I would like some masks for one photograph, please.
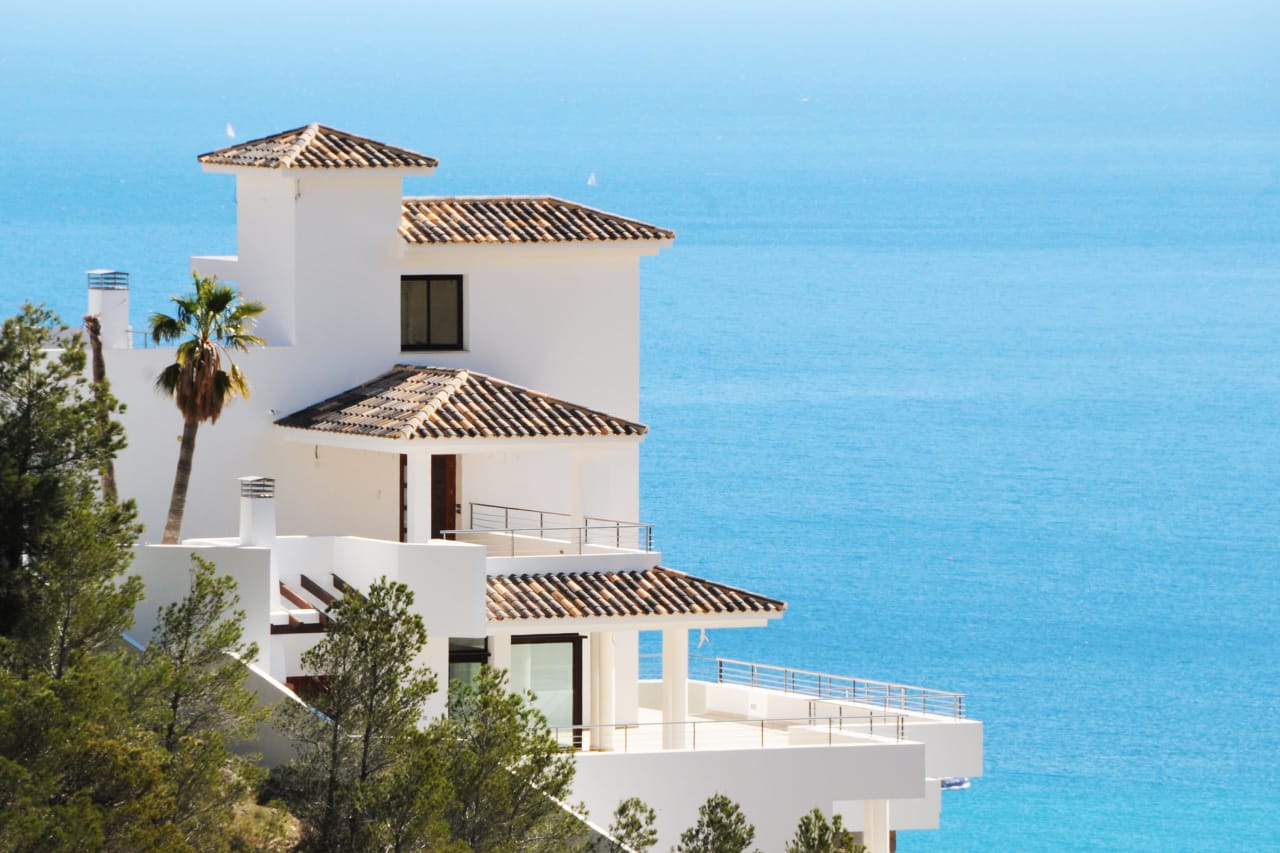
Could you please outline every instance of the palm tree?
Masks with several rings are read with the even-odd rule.
[[[179,542],[198,425],[205,421],[216,422],[224,405],[237,395],[249,397],[249,387],[241,369],[230,360],[228,350],[247,352],[250,346],[264,346],[266,341],[249,333],[251,321],[266,310],[262,303],[242,301],[236,288],[213,277],[203,277],[193,271],[194,294],[170,297],[177,308],[173,316],[157,312],[151,315],[149,323],[152,340],[157,344],[181,340],[176,351],[176,360],[159,374],[156,381],[157,390],[173,398],[185,421],[169,511],[162,542],[174,545]],[[230,369],[221,367],[224,356]]]

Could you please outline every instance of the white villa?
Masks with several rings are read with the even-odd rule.
[[[137,613],[140,639],[148,638],[158,606],[185,593],[190,552],[208,557],[238,581],[247,637],[261,649],[253,681],[265,701],[282,701],[303,673],[298,658],[325,630],[328,603],[383,576],[410,585],[431,637],[421,662],[443,677],[465,678],[482,663],[508,668],[514,688],[531,690],[567,748],[579,750],[574,796],[603,825],[620,799],[636,795],[658,810],[661,850],[676,842],[708,795],[721,791],[741,804],[764,851],[779,851],[809,808],[841,813],[874,853],[888,853],[892,831],[939,827],[942,779],[982,775],[982,724],[964,717],[963,696],[945,691],[734,661],[690,657],[689,632],[698,629],[764,626],[784,615],[784,602],[664,566],[659,532],[639,520],[639,351],[639,260],[671,246],[674,232],[552,197],[403,197],[402,178],[432,174],[436,159],[316,124],[202,155],[204,171],[235,176],[238,256],[193,256],[192,269],[237,283],[244,296],[269,306],[257,329],[269,346],[238,358],[254,390],[199,433],[181,546],[141,545],[134,568],[147,581],[148,597]],[[163,527],[182,422],[171,400],[154,393],[154,378],[174,353],[145,346],[129,326],[128,293],[114,278],[91,275],[90,309],[102,318],[109,379],[124,402],[130,446],[117,462],[120,493],[136,497],[152,539]],[[640,632],[661,632],[661,661],[640,659]],[[434,697],[431,714],[444,712],[444,691]]]

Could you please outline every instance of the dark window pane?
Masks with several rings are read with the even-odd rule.
[[[406,350],[441,349],[461,349],[463,345],[462,326],[462,280],[460,276],[439,277],[407,276],[401,279],[401,347]]]
[[[402,280],[401,307],[401,339],[403,347],[422,346],[429,343],[427,324],[428,315],[427,282],[422,280]]]
[[[461,281],[449,279],[431,281],[429,316],[430,320],[429,337],[433,346],[461,347]]]

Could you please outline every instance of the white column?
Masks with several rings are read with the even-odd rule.
[[[863,843],[867,849],[867,853],[890,853],[889,800],[864,800]]]
[[[596,726],[603,725],[607,728],[592,728],[591,733],[591,748],[602,750],[612,750],[614,738],[613,724],[617,722],[614,703],[615,691],[614,685],[615,673],[614,659],[615,655],[613,636],[611,632],[592,632],[590,636],[591,682],[592,713],[590,722]]]
[[[688,630],[684,627],[663,630],[662,639],[662,677],[663,723],[682,723],[688,719]],[[663,749],[680,749],[686,746],[687,739],[684,725],[663,725]]]
[[[511,636],[505,635],[494,635],[489,638],[489,645],[490,655],[489,664],[495,668],[509,671],[511,667]]]
[[[432,458],[429,453],[408,453],[405,475],[406,479],[406,541],[412,543],[424,543],[430,541],[431,525]]]
[[[436,677],[438,690],[427,699],[422,719],[425,722],[447,714],[448,694],[449,650],[449,637],[441,635],[429,637],[427,645],[415,661],[415,666],[429,668]]]
[[[615,721],[624,724],[639,722],[639,635],[636,630],[613,632],[614,654],[614,707]]]

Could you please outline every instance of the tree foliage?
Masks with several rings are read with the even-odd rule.
[[[81,336],[69,332],[49,310],[27,304],[19,315],[5,320],[0,330],[0,636],[12,637],[44,583],[40,573],[48,550],[61,541],[52,531],[76,506],[84,507],[83,486],[125,445],[122,427],[110,417],[121,409],[104,387],[96,396],[84,373],[86,356]],[[132,524],[132,518],[118,517],[122,529]]]
[[[710,797],[699,809],[699,816],[695,825],[682,833],[679,843],[675,849],[680,853],[743,853],[752,846],[755,836],[754,826],[748,822],[739,805],[725,795],[717,793]]]
[[[610,845],[610,853],[646,853],[657,843],[656,814],[654,809],[638,798],[632,797],[620,802],[613,814],[613,818],[609,828],[609,833],[614,843]]]
[[[132,694],[144,706],[141,715],[167,754],[165,769],[173,788],[175,806],[174,819],[189,842],[213,851],[231,842],[224,829],[230,823],[234,807],[247,798],[262,772],[232,749],[236,744],[253,738],[257,722],[266,717],[245,685],[245,664],[256,658],[257,646],[242,644],[243,611],[234,610],[238,600],[234,579],[217,575],[213,564],[193,554],[189,591],[183,599],[161,609],[154,637],[145,650]]]
[[[800,818],[796,832],[791,841],[786,844],[786,853],[864,853],[866,848],[861,844],[854,841],[853,833],[844,828],[841,816],[837,813],[829,823],[822,811],[815,808]]]
[[[243,373],[230,357],[229,350],[247,352],[251,346],[264,346],[266,341],[249,333],[254,320],[266,310],[261,303],[242,300],[237,289],[212,277],[202,277],[193,271],[193,293],[171,297],[176,309],[173,314],[153,313],[149,320],[152,339],[157,344],[179,341],[173,362],[160,373],[156,381],[156,389],[173,398],[183,418],[184,425],[170,506],[163,538],[163,543],[172,544],[179,542],[198,426],[203,422],[216,423],[225,405],[236,396],[249,397],[249,385]]]
[[[28,307],[0,327],[0,635],[0,851],[148,851],[237,850],[273,844],[272,829],[245,836],[224,804],[243,793],[253,776],[223,746],[233,730],[223,714],[195,713],[197,707],[238,708],[241,702],[225,682],[209,676],[218,667],[197,654],[178,661],[170,654],[183,625],[194,639],[191,647],[238,645],[221,643],[218,632],[201,630],[202,620],[173,618],[178,614],[220,612],[232,589],[205,567],[188,600],[177,605],[162,620],[158,646],[142,658],[125,651],[120,635],[129,628],[142,591],[138,579],[125,576],[138,530],[133,505],[99,498],[96,478],[123,443],[122,431],[111,415],[119,410],[103,383],[90,387],[84,378],[84,346],[43,309]],[[162,734],[167,718],[180,720],[181,733],[169,749]],[[192,824],[191,815],[210,810],[210,803],[221,804],[218,819]],[[202,606],[212,590],[217,606]]]
[[[349,594],[330,609],[330,627],[323,640],[302,656],[303,668],[319,677],[324,686],[303,696],[309,707],[287,705],[283,722],[300,750],[291,770],[279,777],[296,811],[307,823],[306,849],[321,851],[366,850],[382,807],[378,792],[385,792],[384,775],[397,767],[422,715],[425,702],[436,689],[435,677],[414,665],[427,640],[421,617],[411,611],[413,594],[403,583],[375,582],[366,595]]]
[[[483,666],[473,681],[452,683],[448,717],[436,723],[447,743],[446,774],[454,789],[447,811],[452,838],[465,842],[475,853],[565,850],[566,840],[582,835],[578,819],[563,807],[571,791],[575,767],[572,755],[561,749],[543,715],[532,704],[532,695],[508,692],[506,671]]]

